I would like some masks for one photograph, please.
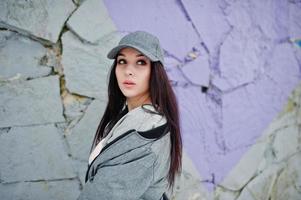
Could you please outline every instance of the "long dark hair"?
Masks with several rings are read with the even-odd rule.
[[[157,112],[163,114],[166,118],[170,133],[171,144],[170,155],[170,164],[168,176],[169,188],[174,186],[175,175],[180,173],[182,169],[182,142],[179,123],[179,116],[177,100],[172,88],[165,70],[161,62],[157,61],[155,62],[151,62],[150,92],[151,101]],[[99,124],[95,135],[93,141],[90,152],[92,151],[101,138],[105,137],[115,124],[120,118],[120,114],[126,102],[126,98],[121,91],[118,84],[115,72],[117,61],[115,59],[112,65],[110,74],[109,78],[108,89],[108,102],[105,111],[101,120]]]

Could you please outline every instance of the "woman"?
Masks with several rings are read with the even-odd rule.
[[[108,87],[108,103],[95,135],[91,148],[88,167],[86,174],[86,183],[78,199],[125,200],[157,200],[166,198],[165,192],[168,188],[173,187],[176,174],[181,171],[182,142],[180,132],[177,102],[163,66],[163,53],[158,38],[149,33],[142,31],[136,31],[123,37],[117,46],[110,51],[107,56],[114,61],[111,69]]]

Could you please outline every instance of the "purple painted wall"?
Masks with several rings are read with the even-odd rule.
[[[271,121],[281,109],[291,91],[301,79],[301,61],[300,50],[292,41],[301,37],[301,31],[300,16],[301,4],[294,1],[275,1],[271,0],[257,1],[239,1],[217,0],[212,1],[192,0],[168,0],[164,1],[154,0],[150,1],[132,0],[125,1],[119,0],[104,0],[110,15],[119,31],[125,31],[146,30],[158,36],[165,51],[167,72],[172,82],[179,101],[181,116],[181,124],[185,149],[199,171],[209,189],[221,181],[240,159],[248,148],[252,145]]]

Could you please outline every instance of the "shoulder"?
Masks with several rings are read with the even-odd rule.
[[[148,133],[148,131],[151,131],[151,133],[156,133],[164,131],[167,127],[167,120],[165,116],[157,111],[153,105],[149,104],[144,104],[138,111],[138,115],[136,112],[136,116],[139,116],[140,120],[139,126],[138,126],[136,130],[142,133],[144,133],[142,132]]]
[[[132,130],[130,129],[137,131],[139,135],[146,139],[154,139],[158,138],[162,136],[167,132],[169,128],[167,120],[164,114],[158,112],[152,104],[143,104],[143,105],[136,108],[130,111],[123,116],[116,125],[115,129],[113,130],[117,131],[124,132],[127,130]]]
[[[170,128],[166,118],[164,115],[157,112],[153,105],[147,104],[141,109],[142,113],[141,118],[141,122],[139,126],[136,130],[139,135],[146,139],[156,140],[153,145],[157,145],[166,143],[166,140],[170,139],[169,138]]]
[[[166,135],[169,131],[169,127],[167,122],[164,123],[164,124],[157,126],[145,131],[139,130],[137,130],[137,133],[141,136],[146,139],[158,139]],[[152,125],[156,125],[158,124],[154,124]]]
[[[135,131],[145,140],[152,140],[151,149],[158,159],[167,159],[169,155],[171,146],[170,131],[170,127],[165,116],[157,113],[151,113],[145,112],[148,113],[144,115],[144,119],[139,128],[140,129]],[[152,111],[154,111],[153,107],[151,107]]]

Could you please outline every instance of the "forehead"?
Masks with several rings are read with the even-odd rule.
[[[119,55],[121,54],[126,56],[129,55],[133,55],[138,56],[138,55],[146,57],[141,53],[141,52],[133,48],[129,47],[124,47],[126,48],[121,49],[118,54]]]

